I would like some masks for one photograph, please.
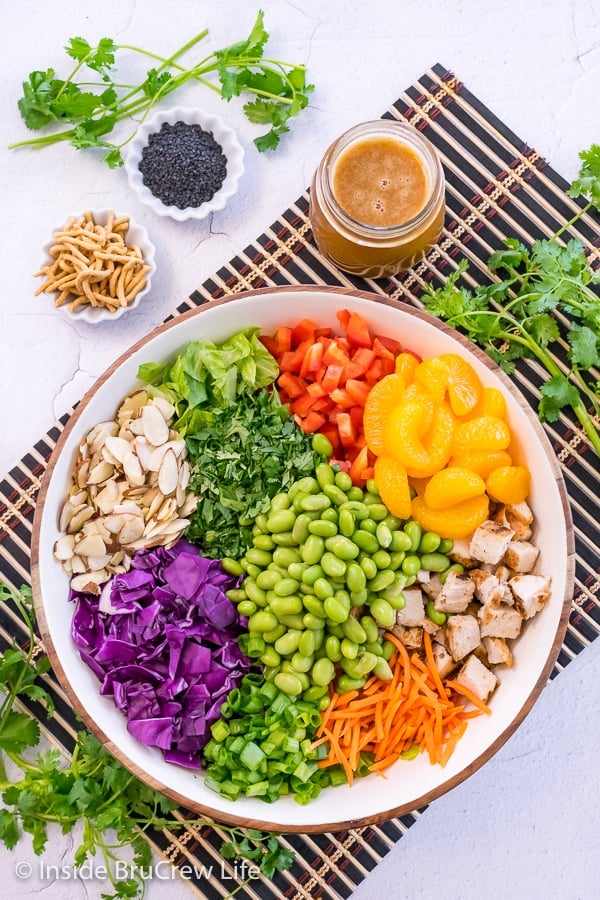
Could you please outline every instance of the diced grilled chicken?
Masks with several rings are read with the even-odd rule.
[[[523,524],[532,525],[534,518],[533,513],[526,501],[522,501],[515,504],[511,504],[506,507],[506,513],[509,520],[521,522]]]
[[[446,645],[448,650],[455,661],[460,661],[478,646],[481,638],[479,625],[475,616],[469,615],[452,615],[446,624]]]
[[[479,611],[478,616],[481,633],[481,637],[517,638],[521,630],[523,619],[519,611],[513,607],[504,604],[500,607],[486,606],[482,606]]]
[[[514,532],[509,528],[497,522],[487,519],[475,531],[472,537],[470,545],[470,552],[472,557],[482,562],[496,564],[500,563],[509,543],[513,537]]]
[[[430,598],[435,600],[435,599],[442,589],[442,585],[439,574],[430,573],[430,576],[428,580],[420,582],[423,592]]]
[[[432,646],[433,655],[436,666],[441,677],[444,678],[448,676],[456,667],[457,663],[452,657],[444,645],[434,642]]]
[[[498,679],[476,656],[472,655],[463,665],[454,680],[455,680],[471,691],[485,703],[498,683]]]
[[[490,665],[501,665],[512,666],[513,659],[511,651],[505,639],[498,637],[485,636],[482,640],[482,644],[486,652],[487,660]]]
[[[391,630],[402,642],[407,649],[411,649],[420,650],[423,644],[423,629],[420,627],[406,627],[395,623]]]
[[[513,531],[515,540],[529,540],[533,533],[530,525],[523,522],[514,516],[510,515],[507,507],[502,506],[495,512],[493,517],[495,521],[509,528]]]
[[[464,612],[473,598],[475,587],[474,583],[468,574],[450,571],[440,591],[434,599],[435,608],[440,612],[451,613],[457,613]]]
[[[405,604],[404,608],[396,612],[396,622],[401,625],[408,627],[422,626],[425,615],[425,608],[423,594],[419,587],[415,586],[403,589],[403,593],[405,600]]]
[[[546,576],[530,574],[518,574],[509,580],[509,585],[515,598],[515,606],[524,619],[530,619],[540,611],[551,594],[551,578]]]
[[[452,561],[461,565],[465,568],[470,568],[477,564],[471,555],[470,550],[470,538],[464,538],[462,539],[455,539],[451,550],[449,551],[448,556]]]
[[[507,549],[503,557],[503,562],[514,571],[518,573],[530,573],[533,569],[539,556],[539,549],[528,541],[516,540],[512,540],[509,544]]]
[[[497,606],[502,600],[505,588],[504,583],[498,578],[496,574],[478,568],[470,570],[469,574],[475,585],[475,589],[474,596],[483,604]]]

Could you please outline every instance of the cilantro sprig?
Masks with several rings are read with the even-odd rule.
[[[54,748],[31,757],[40,740],[39,724],[24,704],[32,701],[42,705],[49,717],[54,711],[52,698],[40,678],[50,670],[50,664],[35,634],[31,590],[24,586],[18,593],[0,583],[0,603],[11,604],[25,623],[28,634],[21,646],[15,641],[0,654],[0,790],[2,801],[0,812],[0,839],[9,850],[15,848],[23,833],[30,834],[35,854],[43,854],[48,838],[48,827],[55,825],[67,834],[81,824],[82,841],[73,853],[73,865],[80,868],[87,859],[101,857],[113,893],[102,893],[103,898],[143,898],[145,891],[145,876],[152,861],[152,852],[143,835],[151,829],[175,831],[214,824],[206,819],[183,820],[173,816],[176,804],[140,781],[107,752],[94,736],[82,729],[79,733],[69,762]],[[293,855],[280,845],[275,836],[258,830],[218,824],[218,828],[229,836],[220,849],[224,858],[249,860],[268,878],[292,865]],[[115,877],[123,869],[114,864],[127,857],[127,877]],[[17,776],[9,776],[7,769],[9,761]]]
[[[18,102],[18,108],[27,127],[33,130],[55,128],[49,134],[12,143],[8,148],[49,146],[65,140],[77,149],[100,148],[103,152],[101,159],[113,169],[123,164],[122,151],[135,135],[139,126],[157,102],[189,81],[195,81],[220,94],[225,101],[248,93],[252,98],[242,106],[249,121],[269,128],[254,141],[259,151],[274,150],[289,127],[289,121],[306,107],[313,85],[306,82],[306,67],[263,55],[269,36],[264,27],[264,14],[260,10],[248,38],[213,52],[189,66],[182,65],[180,59],[208,36],[205,28],[167,58],[133,45],[119,44],[105,36],[94,47],[82,37],[72,37],[64,48],[75,64],[66,78],[59,78],[53,68],[32,71],[23,85],[23,93]],[[132,86],[113,80],[118,55],[123,53],[143,56],[154,62],[141,83]],[[108,138],[122,120],[134,121],[133,130],[118,144]],[[68,128],[55,129],[68,124]]]
[[[579,154],[582,163],[578,177],[571,183],[568,193],[575,198],[583,195],[588,202],[549,239],[536,241],[529,247],[514,238],[506,238],[503,249],[492,254],[488,261],[488,268],[499,277],[497,282],[470,290],[458,284],[468,265],[464,260],[439,290],[426,285],[423,300],[426,310],[464,332],[508,373],[513,372],[518,358],[535,358],[546,371],[546,381],[541,385],[538,412],[541,422],[555,422],[562,408],[571,407],[596,452],[600,456],[600,387],[592,372],[600,365],[600,272],[593,268],[581,242],[574,239],[562,242],[560,237],[591,208],[600,209],[600,146],[594,144],[590,149]],[[560,366],[555,358],[564,358]]]

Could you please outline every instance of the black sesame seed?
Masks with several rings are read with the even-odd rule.
[[[210,200],[221,187],[227,174],[227,159],[220,144],[215,140],[212,132],[203,130],[200,125],[180,121],[174,124],[163,123],[160,130],[150,135],[147,144],[142,151],[142,156],[139,166],[143,182],[153,194],[166,205],[180,208],[197,207]]]

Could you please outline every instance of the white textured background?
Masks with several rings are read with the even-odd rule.
[[[206,48],[216,49],[247,35],[258,8],[240,0],[107,0],[103,3],[20,0],[3,9],[3,48],[0,60],[2,141],[0,171],[3,210],[0,349],[3,363],[0,398],[3,421],[0,460],[2,474],[74,403],[117,356],[160,321],[210,274],[264,230],[304,189],[325,147],[343,129],[384,112],[408,85],[437,61],[452,69],[471,91],[569,180],[579,170],[578,151],[600,140],[600,0],[497,0],[493,5],[476,0],[375,0],[365,3],[331,0],[262,0],[271,56],[307,64],[316,89],[309,105],[275,154],[258,155],[252,146],[255,128],[245,121],[236,100],[228,105],[200,85],[185,88],[166,103],[200,104],[222,115],[236,130],[246,149],[246,173],[236,200],[206,223],[177,223],[153,216],[131,196],[123,170],[110,171],[90,155],[61,145],[39,152],[9,152],[4,145],[27,134],[15,108],[21,82],[32,69],[54,66],[61,75],[69,65],[62,49],[69,37],[80,34],[92,42],[105,35],[167,55],[207,25],[211,31]],[[432,806],[353,895],[359,900],[385,896],[400,900],[473,900],[496,895],[512,900],[595,900],[600,894],[598,775],[600,648],[584,652],[546,691],[519,731],[484,769]],[[157,246],[158,269],[151,294],[138,311],[100,328],[69,323],[48,297],[33,298],[41,246],[68,215],[89,206],[112,207],[143,222]],[[17,880],[14,864],[31,857],[27,838],[11,853],[0,851],[4,897],[97,898],[106,887],[96,882]],[[148,900],[190,896],[187,886],[178,882],[155,880],[148,884]],[[71,840],[54,834],[42,862],[68,862]]]

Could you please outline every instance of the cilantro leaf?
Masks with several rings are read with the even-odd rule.
[[[18,109],[27,127],[33,130],[41,128],[57,119],[52,107],[52,102],[62,86],[65,82],[55,79],[55,73],[52,68],[45,71],[31,71],[28,81],[22,83],[23,95],[18,101]]]
[[[569,345],[569,356],[573,363],[584,369],[588,369],[600,365],[599,341],[597,333],[586,325],[580,326],[575,325],[571,327],[568,337]]]
[[[142,90],[147,98],[154,99],[166,92],[165,88],[169,83],[173,81],[173,77],[171,73],[167,71],[160,72],[155,68],[148,70],[146,79],[142,84]]]
[[[9,850],[13,849],[19,839],[20,835],[17,817],[12,813],[5,809],[0,809],[0,838]]]
[[[575,386],[571,384],[566,376],[558,374],[552,376],[549,380],[542,385],[541,390],[542,398],[539,404],[538,410],[541,421],[553,422],[557,420],[559,416],[560,409],[566,406],[572,406],[578,402],[579,394]]]
[[[597,209],[600,209],[600,145],[594,144],[587,150],[581,151],[579,155],[582,162],[578,176],[571,184],[567,192],[569,196],[576,198],[582,195],[588,198]]]
[[[558,340],[560,333],[557,321],[549,314],[542,313],[531,317],[527,321],[527,330],[533,340],[541,347],[545,348],[552,342]]]
[[[28,747],[34,746],[38,743],[40,734],[39,726],[35,719],[28,715],[11,710],[2,720],[0,730],[0,750],[11,753],[20,753]]]

